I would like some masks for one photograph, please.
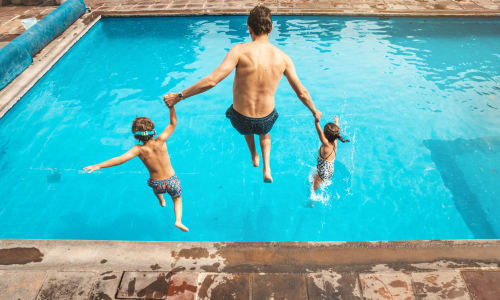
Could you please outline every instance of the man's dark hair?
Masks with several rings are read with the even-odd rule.
[[[251,28],[255,35],[268,34],[271,32],[272,26],[271,10],[263,5],[258,5],[252,9],[248,18],[247,21],[248,26]]]
[[[146,117],[136,117],[133,122],[132,125],[132,132],[134,133],[138,131],[153,131],[154,129],[154,124],[152,120]],[[154,135],[134,135],[137,139],[144,143],[145,143],[151,139],[152,139]]]

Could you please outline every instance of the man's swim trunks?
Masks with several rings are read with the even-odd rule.
[[[175,175],[163,180],[158,180],[148,179],[148,186],[150,186],[153,190],[155,194],[161,194],[168,193],[172,198],[176,198],[181,196],[181,192],[180,181],[176,175]]]
[[[232,125],[240,134],[245,135],[257,134],[260,135],[267,134],[272,128],[274,124],[278,117],[278,113],[275,109],[267,116],[260,118],[253,118],[245,116],[234,110],[233,105],[231,105],[226,112],[226,117],[230,119]]]

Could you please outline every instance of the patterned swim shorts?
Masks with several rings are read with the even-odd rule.
[[[172,198],[176,198],[181,196],[181,190],[180,181],[176,175],[175,175],[163,180],[158,180],[148,179],[148,186],[150,186],[153,190],[155,194],[161,194],[168,193]]]
[[[231,105],[226,112],[226,117],[230,119],[231,123],[236,130],[243,135],[249,135],[253,134],[262,135],[267,134],[272,128],[274,124],[278,117],[278,113],[275,109],[267,116],[260,118],[252,118],[241,114],[235,110],[232,105]]]

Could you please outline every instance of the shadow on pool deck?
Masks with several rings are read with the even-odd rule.
[[[441,175],[444,184],[451,192],[457,209],[461,214],[463,219],[476,238],[496,238],[497,234],[488,221],[485,213],[477,196],[471,189],[465,177],[464,173],[459,166],[457,162],[457,156],[469,153],[479,152],[492,154],[500,151],[500,136],[486,137],[472,139],[457,139],[452,141],[440,140],[424,140],[424,145],[430,150],[432,158]]]

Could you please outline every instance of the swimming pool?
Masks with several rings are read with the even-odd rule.
[[[136,116],[149,116],[160,129],[168,123],[168,111],[160,100],[163,94],[185,88],[211,71],[232,45],[250,40],[246,30],[246,17],[225,17],[103,18],[0,120],[0,228],[0,238],[223,241],[347,241],[436,239],[500,238],[500,176],[500,19],[303,17],[275,17],[271,40],[294,60],[299,76],[326,120],[338,113],[343,133],[353,142],[339,145],[333,183],[312,199],[319,200],[312,208],[309,187],[319,145],[311,116],[283,78],[278,90],[276,106],[280,116],[272,132],[271,164],[275,183],[263,184],[261,170],[252,167],[244,139],[232,128],[224,113],[231,102],[232,75],[209,92],[184,101],[177,106],[178,126],[168,144],[173,166],[182,183],[184,208],[183,221],[191,230],[186,234],[174,229],[171,203],[161,209],[146,182],[149,175],[138,159],[94,174],[83,174],[81,168],[122,153],[135,144],[130,132],[131,122]]]

